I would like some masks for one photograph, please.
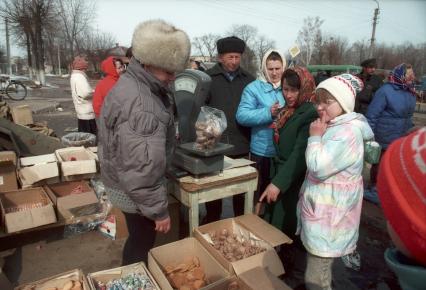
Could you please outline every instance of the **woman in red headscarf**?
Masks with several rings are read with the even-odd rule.
[[[271,182],[266,188],[259,201],[268,203],[265,210],[264,219],[289,236],[294,240],[297,226],[296,208],[300,189],[304,180],[306,169],[305,152],[309,135],[309,129],[310,123],[317,119],[318,115],[312,101],[315,95],[315,80],[305,67],[295,67],[285,70],[282,76],[282,92],[286,102],[285,106],[280,110],[271,127],[274,129],[274,143],[276,148],[277,154],[273,159],[271,169]],[[285,257],[286,265],[286,270],[288,273],[293,264],[291,257]],[[290,252],[288,248],[280,252]],[[303,250],[303,245],[299,247]],[[299,280],[303,281],[303,277]]]
[[[81,56],[76,56],[72,64],[72,71],[70,81],[71,90],[73,101],[77,115],[78,121],[78,132],[84,132],[91,133],[97,135],[97,129],[94,112],[92,104],[93,89],[91,87],[88,81],[88,78],[85,72],[88,67],[88,63],[86,59]]]

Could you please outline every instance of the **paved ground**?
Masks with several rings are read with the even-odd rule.
[[[30,238],[26,245],[18,248],[16,252],[6,260],[5,271],[11,282],[15,285],[36,280],[75,268],[80,268],[87,273],[119,266],[121,262],[121,251],[125,240],[112,240],[103,236],[97,232],[91,232],[63,239],[63,232],[53,231],[44,234],[43,236]],[[364,202],[358,248],[362,258],[362,265],[360,273],[346,268],[339,259],[334,266],[334,277],[335,289],[353,290],[358,289],[400,289],[395,277],[388,269],[383,258],[383,252],[390,244],[382,212],[379,207],[368,202]],[[30,105],[35,113],[33,118],[37,121],[47,121],[49,127],[54,129],[58,136],[63,136],[68,128],[77,128],[77,122],[68,85],[69,79],[53,78],[49,77],[48,81],[54,88],[33,89],[25,101],[17,102],[10,102],[11,105],[24,104]],[[426,115],[416,115],[416,123],[426,125]],[[225,203],[225,216],[231,216],[230,203]]]

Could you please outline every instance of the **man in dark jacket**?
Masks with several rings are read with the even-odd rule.
[[[117,82],[105,99],[99,120],[99,149],[102,179],[108,196],[112,204],[122,210],[126,219],[129,235],[123,250],[123,265],[142,261],[147,262],[147,254],[154,244],[156,231],[166,233],[170,228],[165,177],[166,168],[172,152],[175,133],[172,107],[167,96],[171,93],[168,88],[175,78],[175,72],[182,70],[186,67],[190,51],[190,42],[186,33],[161,20],[143,22],[135,29],[132,40],[133,56],[126,72]]]
[[[364,88],[356,97],[355,111],[365,115],[367,111],[368,106],[372,100],[375,93],[383,84],[382,80],[378,76],[374,74],[377,66],[376,59],[373,58],[365,60],[361,63],[362,69],[361,73],[357,75],[364,83]]]
[[[222,136],[221,142],[234,145],[234,150],[227,155],[233,158],[239,158],[244,156],[248,156],[249,150],[250,129],[239,125],[236,120],[236,113],[241,97],[243,90],[247,84],[248,84],[256,79],[246,71],[240,67],[241,56],[245,49],[245,45],[244,41],[234,36],[223,38],[217,41],[217,46],[219,62],[213,67],[205,72],[212,78],[209,95],[206,101],[207,105],[221,110],[225,113],[227,120],[227,128]],[[207,215],[202,223],[212,222],[219,219],[221,215],[222,204],[222,200],[218,200],[206,203]],[[244,210],[244,197],[241,193],[233,198],[235,216],[243,214]]]

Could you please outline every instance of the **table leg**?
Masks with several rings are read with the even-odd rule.
[[[253,205],[254,191],[249,191],[245,193],[245,201],[244,214],[252,214],[253,212]]]
[[[191,237],[193,234],[193,230],[197,227],[199,226],[199,210],[198,197],[198,193],[190,193],[189,196],[190,205],[189,212],[189,233]]]

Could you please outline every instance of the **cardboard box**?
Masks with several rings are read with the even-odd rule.
[[[69,182],[65,182],[48,185],[43,187],[51,199],[54,205],[56,206],[59,217],[66,220],[74,218],[70,210],[70,209],[94,203],[98,203],[99,201],[95,193],[87,181],[73,181]]]
[[[209,288],[209,290],[228,290],[231,283],[238,285],[238,290],[255,290],[259,289],[266,290],[291,290],[291,288],[282,281],[282,280],[275,276],[269,271],[259,267],[257,267],[243,273],[239,277],[234,276],[228,279],[213,287]]]
[[[89,285],[92,290],[97,290],[96,286],[99,281],[105,284],[112,280],[121,278],[133,273],[138,273],[147,275],[151,281],[153,286],[152,290],[162,290],[158,285],[155,280],[150,273],[143,262],[139,262],[141,263],[137,263],[125,266],[107,270],[97,272],[88,274],[87,277]]]
[[[233,218],[222,220],[198,227],[194,231],[194,236],[229,272],[234,273],[238,276],[243,273],[256,267],[267,268],[270,272],[276,276],[284,275],[284,268],[274,248],[285,243],[292,243],[291,239],[280,231],[257,216],[252,214],[249,214]],[[208,234],[209,232],[222,230],[226,229],[230,232],[245,240],[249,240],[261,247],[266,249],[266,251],[234,262],[230,262],[217,250],[213,246]]]
[[[173,289],[166,277],[163,271],[166,265],[176,265],[183,262],[187,258],[193,256],[197,257],[199,259],[201,266],[204,270],[207,278],[210,282],[210,284],[200,289],[207,289],[223,281],[230,275],[211,255],[195,238],[187,238],[175,242],[151,249],[148,254],[148,267],[154,277],[162,290],[171,290]]]
[[[76,180],[89,179],[95,176],[97,171],[96,164],[96,156],[92,151],[88,150],[83,147],[69,147],[56,150],[55,153],[59,163],[60,163],[61,173],[63,181],[72,181]]]
[[[0,193],[0,203],[2,215],[2,220],[7,233],[17,232],[23,230],[57,222],[56,217],[52,203],[44,189],[40,187],[28,189]]]
[[[29,283],[24,284],[14,288],[16,290],[27,290],[29,289],[33,290],[52,289],[63,289],[66,283],[71,280],[80,282],[83,290],[90,290],[90,288],[85,277],[81,269],[76,269],[74,270],[68,271],[60,274],[43,279],[35,282]]]
[[[21,105],[17,106],[12,106],[11,109],[11,113],[14,124],[25,125],[33,124],[33,117],[31,109],[28,105]]]
[[[56,156],[52,153],[53,154],[48,154],[29,157],[20,158],[20,167],[18,171],[18,175],[20,183],[22,188],[26,188],[34,186],[39,186],[45,184],[57,183],[61,180],[59,178],[59,173]]]
[[[4,192],[18,189],[17,177],[16,172],[16,163],[17,159],[16,155],[14,151],[1,151],[0,154],[0,192]]]

